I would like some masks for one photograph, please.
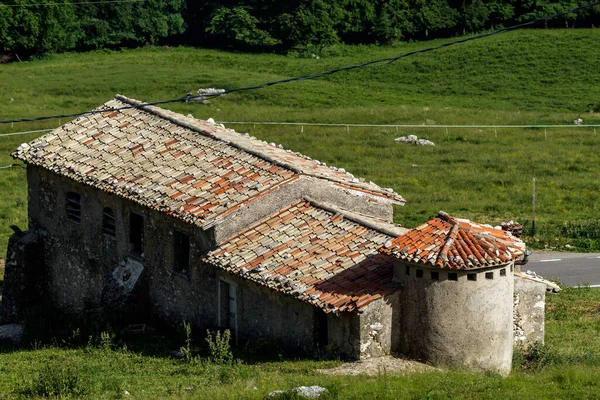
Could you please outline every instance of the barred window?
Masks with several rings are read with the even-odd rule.
[[[190,247],[189,236],[185,233],[174,229],[173,234],[173,244],[174,270],[183,274],[187,274],[189,270],[190,252]]]
[[[103,216],[102,225],[103,233],[110,236],[116,236],[116,219],[114,211],[110,208],[103,208]]]
[[[66,212],[67,218],[76,222],[81,222],[81,198],[79,194],[74,192],[68,192],[66,198]]]

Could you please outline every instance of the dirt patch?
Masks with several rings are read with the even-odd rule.
[[[350,362],[334,368],[326,369],[318,369],[317,371],[324,374],[333,375],[364,375],[375,376],[385,374],[404,374],[408,373],[433,371],[437,369],[428,365],[415,361],[390,356],[372,358],[355,362]]]

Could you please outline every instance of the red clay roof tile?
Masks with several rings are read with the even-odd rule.
[[[406,262],[455,269],[474,269],[506,264],[515,260],[525,252],[525,245],[521,240],[513,236],[509,232],[486,225],[479,224],[463,219],[458,219],[440,211],[438,216],[424,224],[389,242],[379,250],[385,254],[391,255]]]
[[[257,198],[269,190],[288,183],[302,174],[314,176],[385,201],[403,204],[404,200],[396,193],[360,181],[344,171],[329,167],[301,155],[219,126],[151,106],[84,115],[18,149],[11,155],[28,163],[42,167],[80,182],[135,201],[143,205],[180,218],[200,226],[210,226],[216,220],[241,204]],[[194,213],[185,210],[184,198],[197,197],[205,200],[204,212]],[[120,96],[98,108],[102,110],[141,104],[136,101]],[[164,182],[171,182],[179,178],[174,192],[169,195]],[[141,176],[147,179],[142,183],[136,179]],[[182,195],[172,196],[179,191]]]
[[[290,294],[327,311],[353,311],[394,290],[393,279],[393,259],[378,252],[379,248],[393,237],[344,218],[344,224],[325,223],[317,236],[311,226],[316,222],[329,221],[335,214],[305,201],[301,201],[276,213],[226,241],[207,256],[206,262],[260,284]],[[258,256],[255,249],[271,246],[273,251]],[[263,269],[260,275],[251,270]],[[340,242],[348,243],[340,247]],[[249,257],[239,257],[243,254]],[[280,233],[288,231],[285,235]]]

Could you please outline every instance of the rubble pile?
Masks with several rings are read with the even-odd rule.
[[[210,103],[206,98],[205,96],[209,96],[220,95],[224,93],[226,89],[206,88],[200,88],[197,92],[197,97],[193,97],[188,101],[195,102],[200,102],[204,104],[210,104]],[[189,93],[188,96],[192,97],[192,93]]]
[[[398,142],[404,143],[413,144],[420,146],[436,146],[433,142],[426,139],[420,139],[415,135],[409,135],[408,137],[404,136],[396,138],[395,141]]]
[[[520,300],[519,295],[515,293],[514,297],[513,314],[513,330],[514,336],[513,334],[515,344],[521,346],[527,339],[523,328],[522,327],[522,322],[521,317],[518,312],[518,307]]]
[[[515,237],[519,238],[522,236],[523,226],[523,225],[514,221],[511,220],[507,222],[502,222],[500,226],[502,230],[510,232]]]

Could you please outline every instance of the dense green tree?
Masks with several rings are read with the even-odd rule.
[[[251,15],[247,7],[237,6],[232,8],[224,7],[220,7],[215,10],[205,32],[215,35],[219,39],[227,46],[235,47],[272,46],[280,42],[275,39],[266,31],[258,27],[261,23],[257,18]]]
[[[0,51],[26,55],[39,52],[58,51],[63,51],[73,48],[77,40],[79,33],[77,26],[75,10],[73,5],[10,7],[0,5]],[[7,4],[27,5],[34,2],[26,0],[17,0]],[[57,0],[56,3],[68,4],[67,0]]]
[[[24,56],[38,53],[166,43],[221,47],[258,51],[283,51],[296,48],[320,48],[337,43],[391,43],[396,41],[446,37],[507,26],[570,10],[580,4],[585,4],[584,0],[286,0],[150,0],[132,3],[106,3],[78,4],[73,0],[52,0],[55,6],[32,6],[40,0],[0,0],[0,53],[14,53]],[[571,13],[541,24],[539,28],[552,27],[598,26],[600,22],[600,6],[576,14]]]
[[[52,0],[52,5],[33,5],[41,2],[34,0],[9,0],[0,5],[0,52],[27,55],[37,53],[58,52],[76,49],[98,48],[122,45],[135,45],[149,43],[156,43],[160,40],[183,33],[185,27],[183,15],[186,0],[149,0],[137,3],[117,3],[71,4],[76,2],[68,0]]]

